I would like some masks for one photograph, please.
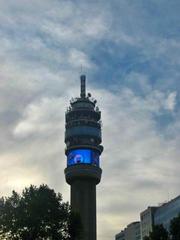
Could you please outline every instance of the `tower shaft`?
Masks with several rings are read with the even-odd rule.
[[[82,240],[96,240],[96,185],[100,182],[102,170],[101,169],[91,165],[85,165],[79,164],[79,165],[68,167],[65,170],[65,174],[67,183],[71,185],[71,204],[72,210],[80,215],[82,223],[83,229],[83,236]]]
[[[75,182],[71,184],[71,205],[73,210],[78,212],[80,214],[82,223],[83,223],[83,240],[96,240],[96,183],[92,180],[93,181],[85,180],[76,180]]]

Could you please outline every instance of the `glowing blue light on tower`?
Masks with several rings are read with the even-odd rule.
[[[68,155],[67,156],[67,166],[69,166],[79,164],[89,164],[100,167],[99,166],[99,153],[93,150],[87,149],[75,149],[77,150],[73,150],[69,151]]]

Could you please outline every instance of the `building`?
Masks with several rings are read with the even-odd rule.
[[[156,207],[149,207],[144,211],[141,213],[140,214],[141,235],[142,239],[146,236],[149,236],[149,233],[152,231],[153,225],[158,225],[162,224],[169,232],[170,223],[173,218],[177,216],[180,212],[180,195],[168,202]]]
[[[125,232],[125,236],[126,240],[139,240],[141,239],[140,226],[140,222],[134,222],[130,224],[129,224],[126,229]]]
[[[116,240],[141,240],[140,227],[140,222],[133,222],[128,225],[127,226],[127,227],[118,234],[116,234],[115,239]]]
[[[115,235],[115,240],[125,240],[125,230],[122,230],[121,232]]]
[[[154,224],[156,225],[163,224],[164,228],[166,228],[166,230],[169,230],[171,220],[177,216],[180,212],[180,195],[170,201],[166,203],[165,203],[159,207],[158,208],[155,213],[154,216]]]
[[[149,236],[149,234],[152,230],[152,227],[154,223],[154,214],[157,208],[158,207],[148,207],[147,209],[140,213],[140,220],[141,236],[142,240],[145,236]]]
[[[81,90],[80,97],[70,100],[70,106],[65,115],[66,122],[65,131],[65,142],[66,146],[65,153],[67,157],[67,166],[65,170],[65,177],[67,182],[71,187],[71,202],[72,210],[79,213],[80,215],[83,226],[83,240],[96,240],[96,185],[100,182],[102,171],[100,167],[100,156],[103,150],[101,134],[101,113],[96,105],[96,100],[92,98],[90,93],[86,94],[86,79],[85,75],[81,75]]]

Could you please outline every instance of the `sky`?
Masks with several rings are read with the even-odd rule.
[[[30,184],[39,185],[43,183],[47,184],[57,192],[61,192],[65,201],[69,201],[69,186],[65,183],[64,172],[66,161],[64,153],[64,115],[70,99],[79,95],[81,66],[87,77],[87,90],[97,99],[99,108],[102,112],[104,152],[101,157],[101,166],[103,170],[102,181],[97,187],[97,198],[98,240],[110,240],[128,224],[139,219],[139,214],[149,206],[155,205],[171,199],[179,195],[180,169],[180,33],[180,0],[174,0],[93,0],[89,1],[85,0],[0,0],[0,129],[1,133],[0,142],[0,196],[9,196],[13,189],[19,192]]]

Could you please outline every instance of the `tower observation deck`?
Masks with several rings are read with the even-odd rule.
[[[71,185],[71,202],[72,210],[79,213],[80,215],[83,226],[83,240],[96,240],[96,185],[100,182],[102,171],[100,167],[100,156],[103,150],[103,146],[101,144],[102,140],[101,131],[101,113],[96,105],[96,100],[92,98],[90,93],[86,94],[86,76],[82,74],[80,78],[81,82],[81,88],[80,97],[70,100],[70,106],[65,115],[65,142],[66,146],[65,153],[67,157],[67,166],[65,170],[65,175],[67,183]]]

